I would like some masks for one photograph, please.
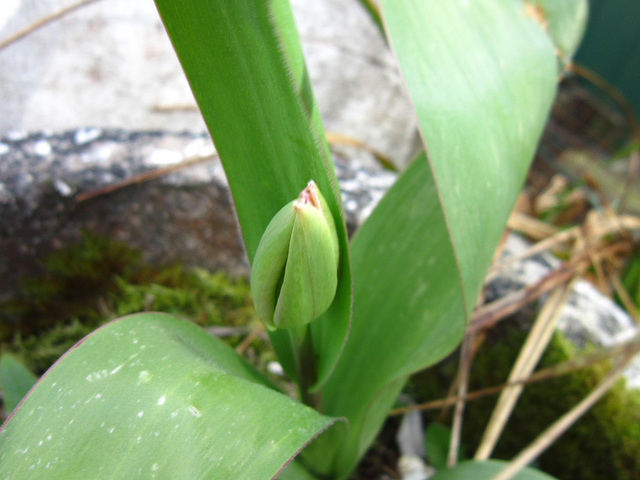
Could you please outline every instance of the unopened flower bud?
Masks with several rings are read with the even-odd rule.
[[[339,254],[339,245],[335,225],[327,204],[314,182],[310,181],[296,200],[287,204],[274,216],[263,235],[255,255],[251,275],[251,289],[256,310],[259,317],[269,328],[288,328],[305,325],[318,317],[327,310],[333,301],[336,291]]]

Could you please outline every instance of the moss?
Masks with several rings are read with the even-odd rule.
[[[92,331],[94,327],[81,323],[78,319],[74,319],[67,323],[61,323],[53,326],[37,334],[33,334],[23,338],[18,334],[11,343],[4,345],[4,349],[8,350],[16,354],[28,367],[31,371],[41,374],[47,369],[65,352],[77,342]]]
[[[92,311],[96,311],[96,300],[114,290],[114,278],[119,275],[129,275],[131,271],[140,265],[140,254],[121,243],[84,232],[81,240],[77,245],[54,252],[42,262],[43,274],[38,277],[26,280],[23,284],[21,294],[6,302],[0,304],[0,317],[2,321],[2,339],[6,340],[16,334],[29,335],[55,325],[65,320],[81,315],[85,317]]]
[[[253,310],[248,283],[242,279],[233,279],[223,272],[213,273],[176,264],[157,267],[142,262],[140,253],[119,242],[85,233],[78,244],[55,252],[44,261],[44,274],[25,283],[22,294],[0,306],[4,337],[2,348],[16,353],[34,372],[42,373],[62,354],[92,330],[113,319],[132,313],[143,311],[162,311],[184,317],[203,327],[215,325],[252,328],[260,324]],[[256,363],[271,359],[265,341],[258,339],[252,345],[255,349],[249,352]],[[236,335],[225,338],[232,346],[239,342],[245,335]]]
[[[220,325],[237,326],[251,324],[255,319],[248,284],[242,280],[233,280],[224,273],[219,272],[214,274],[201,269],[182,269],[178,277],[168,284],[156,281],[148,284],[137,284],[121,278],[115,279],[118,289],[111,306],[111,314],[116,317],[145,310],[161,311],[188,317],[201,326]]]
[[[627,390],[622,380],[536,461],[536,466],[560,479],[577,478],[584,480],[618,479],[623,480],[640,478],[640,392]],[[533,440],[545,429],[587,395],[600,380],[608,369],[607,365],[597,365],[569,375],[527,386],[520,398],[494,453],[494,458],[510,459]],[[527,333],[517,328],[502,328],[500,333],[487,341],[479,351],[474,361],[470,375],[470,389],[475,390],[504,383]],[[467,403],[463,429],[463,443],[470,452],[477,446],[496,401],[494,396]],[[438,391],[440,396],[445,396],[456,367],[454,361],[447,361],[432,371],[424,372],[413,378],[411,388],[414,395],[430,391],[429,400],[434,398],[433,391]],[[544,368],[566,360],[575,354],[573,345],[556,333],[538,368]],[[437,418],[438,412],[428,415],[432,421]]]

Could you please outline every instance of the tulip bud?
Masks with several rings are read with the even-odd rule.
[[[327,310],[333,301],[337,286],[339,247],[335,225],[327,204],[314,182],[310,181],[297,200],[288,203],[274,216],[263,235],[255,255],[251,275],[251,289],[256,310],[259,317],[269,328],[290,328],[304,325],[314,320]]]

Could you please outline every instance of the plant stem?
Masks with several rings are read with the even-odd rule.
[[[310,326],[308,325],[298,327],[290,328],[289,333],[294,356],[298,380],[298,384],[300,400],[305,404],[319,410],[320,404],[320,398],[318,394],[312,394],[309,389],[316,379],[316,365]]]

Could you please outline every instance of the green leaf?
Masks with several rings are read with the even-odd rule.
[[[448,459],[448,452],[451,439],[451,430],[440,423],[435,422],[431,422],[427,428],[425,434],[425,450],[429,464],[437,470],[446,468]],[[462,446],[459,446],[457,459],[459,461],[465,458]]]
[[[39,382],[0,431],[0,477],[16,479],[103,479],[110,478],[217,479],[271,479],[313,437],[331,424],[332,420],[272,389],[267,381],[228,347],[192,324],[169,315],[149,313],[127,317],[111,323],[85,338],[59,360]]]
[[[354,282],[354,308],[352,329],[343,355],[323,391],[324,413],[348,418],[351,428],[346,442],[338,444],[331,468],[343,479],[371,444],[406,376],[437,361],[456,347],[464,332],[507,219],[523,183],[555,94],[557,69],[554,46],[540,24],[526,15],[523,2],[406,0],[402,2],[383,0],[381,4],[384,22],[416,113],[429,159],[422,155],[409,167],[372,214],[352,242],[352,267]],[[320,471],[320,446],[327,437],[324,448],[337,443],[331,430],[305,452]]]
[[[461,463],[455,467],[437,472],[434,476],[430,477],[430,480],[490,480],[508,465],[508,462],[492,460],[480,462],[469,461]],[[555,478],[538,470],[530,468],[525,468],[511,478],[514,480],[555,480]]]
[[[0,358],[0,389],[2,392],[5,410],[10,413],[38,380],[37,376],[33,373],[13,355],[5,353]]]
[[[389,36],[414,107],[447,220],[459,267],[467,314],[473,310],[485,275],[509,214],[520,191],[550,110],[556,90],[556,71],[555,48],[542,26],[527,14],[524,1],[497,2],[488,0],[442,2],[415,0],[399,2],[383,0],[381,4]]]
[[[314,180],[325,197],[336,223],[341,255],[338,288],[334,302],[328,312],[312,324],[314,346],[318,355],[318,383],[322,382],[332,370],[344,344],[349,325],[351,305],[351,276],[344,214],[333,166],[315,101],[313,97],[290,7],[286,0],[269,0],[258,2],[247,0],[156,0],[157,6],[218,151],[229,182],[248,255],[252,261],[261,237],[272,217],[288,202],[294,200],[310,179]],[[285,370],[295,378],[295,370],[287,332],[275,332],[270,334]]]
[[[294,461],[290,462],[278,476],[278,480],[320,480],[303,467],[295,458]]]
[[[421,366],[433,363],[447,354],[458,344],[465,328],[465,311],[453,252],[438,199],[438,194],[425,157],[421,154],[395,183],[354,238],[352,244],[352,257],[354,276],[354,320],[347,345],[334,373],[323,389],[324,412],[336,412],[350,421],[349,438],[339,449],[335,465],[325,461],[328,468],[337,468],[341,475],[348,473],[373,440],[390,407],[405,383],[406,374]],[[326,432],[304,456],[315,455],[314,449],[322,449],[321,443],[339,444],[334,432]]]

